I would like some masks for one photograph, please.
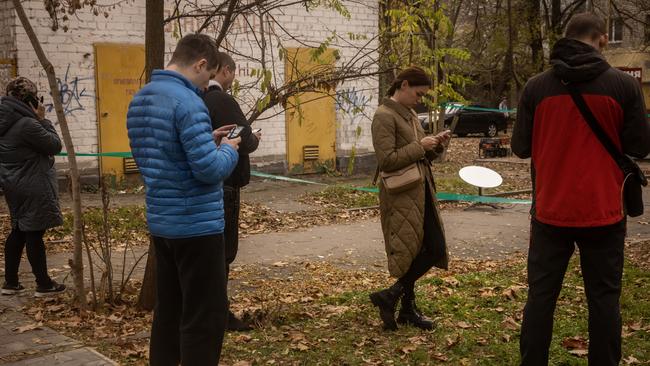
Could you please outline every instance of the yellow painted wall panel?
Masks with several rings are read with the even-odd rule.
[[[126,44],[115,44],[102,43],[94,45],[95,51],[96,69],[98,127],[99,135],[99,152],[126,152],[130,150],[126,126],[126,116],[129,104],[134,95],[144,83],[145,50],[144,45]],[[119,182],[124,176],[123,158],[107,157],[100,157],[100,169],[102,175],[114,175]]]
[[[287,140],[287,160],[290,173],[315,172],[319,166],[326,165],[334,169],[336,158],[336,118],[334,92],[323,89],[318,91],[301,93],[294,97],[289,98],[285,115]],[[332,70],[335,60],[335,50],[328,50],[314,60],[312,48],[293,48],[289,50],[285,62],[285,77],[288,82],[303,79],[308,73]],[[317,151],[319,158],[315,160],[305,159],[305,151]]]

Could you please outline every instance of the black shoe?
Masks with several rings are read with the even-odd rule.
[[[66,286],[62,284],[58,284],[58,283],[52,280],[50,286],[48,287],[44,287],[38,286],[34,295],[36,297],[45,297],[55,295],[64,292],[66,288]]]
[[[228,317],[227,330],[230,331],[249,331],[253,329],[249,323],[243,321],[243,320],[239,319],[230,311],[228,311]]]
[[[396,282],[394,285],[387,289],[370,294],[370,299],[373,304],[379,308],[380,316],[384,324],[384,330],[397,330],[397,324],[395,320],[395,315],[396,305],[403,293],[403,287],[400,282]]]
[[[401,305],[397,320],[397,323],[411,325],[418,328],[425,330],[432,330],[435,326],[434,322],[430,319],[422,314],[417,307],[415,302],[415,298],[414,294],[412,295],[404,295],[401,301]]]
[[[2,295],[12,295],[23,292],[26,289],[19,283],[15,285],[11,285],[6,282],[4,282],[4,283],[1,290]]]

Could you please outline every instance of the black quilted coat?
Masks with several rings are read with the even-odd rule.
[[[54,166],[54,155],[60,152],[62,147],[60,139],[51,123],[47,120],[39,121],[30,107],[18,99],[11,97],[3,97],[0,101],[0,183],[10,211],[12,228],[18,227],[22,231],[36,231],[45,230],[62,224],[62,217],[59,206],[56,173]]]

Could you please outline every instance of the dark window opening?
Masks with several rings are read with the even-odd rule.
[[[623,38],[623,19],[621,18],[611,18],[610,21],[609,37],[609,41],[613,43],[622,42]]]

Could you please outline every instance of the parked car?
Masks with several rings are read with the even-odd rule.
[[[476,109],[464,109],[462,104],[455,104],[453,105],[448,105],[445,111],[444,128],[450,128],[453,119],[456,115],[460,118],[453,133],[461,137],[476,133],[483,134],[488,137],[493,137],[497,136],[499,132],[507,132],[507,118],[505,114],[500,112]],[[426,131],[428,127],[428,114],[419,114],[418,117]],[[488,108],[481,105],[473,104],[469,108]]]

